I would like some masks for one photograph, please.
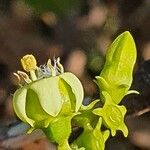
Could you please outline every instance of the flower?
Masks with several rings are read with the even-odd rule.
[[[36,125],[44,121],[47,121],[48,116],[55,117],[61,112],[63,114],[78,112],[83,100],[83,88],[80,81],[79,80],[74,74],[67,72],[59,74],[55,74],[55,76],[51,76],[43,78],[39,80],[27,82],[29,84],[26,84],[20,88],[14,93],[13,100],[14,108],[16,112],[16,113],[21,120],[28,123],[32,126],[34,126],[33,121]],[[21,60],[23,66],[26,70],[35,69],[36,67],[36,61],[33,55],[25,55]],[[22,72],[20,75],[20,70],[18,74],[18,75],[22,77]],[[59,64],[60,66],[60,59],[58,59]],[[51,66],[54,71],[55,71],[53,66]],[[24,80],[26,81],[26,77]]]
[[[39,128],[43,130],[47,137],[56,142],[61,147],[68,147],[68,139],[70,135],[71,131],[71,120],[74,116],[78,114],[79,109],[82,104],[84,94],[82,85],[78,78],[73,74],[69,72],[64,73],[63,66],[59,63],[60,59],[57,59],[52,67],[50,60],[48,62],[47,66],[46,66],[49,71],[48,76],[45,77],[43,76],[39,78],[37,74],[39,67],[35,73],[36,63],[36,61],[33,55],[26,55],[21,59],[22,65],[26,71],[30,71],[30,76],[32,80],[25,74],[21,72],[18,72],[17,76],[23,77],[27,84],[22,85],[13,95],[13,103],[14,109],[17,115],[23,122],[27,123],[31,126],[30,133],[34,129]],[[62,146],[62,140],[64,144]]]
[[[128,134],[128,130],[124,122],[124,118],[127,111],[125,107],[126,106],[121,106],[116,104],[112,101],[110,96],[107,92],[103,92],[104,97],[107,99],[107,100],[104,105],[103,108],[97,108],[93,110],[93,112],[94,114],[99,116],[102,117],[103,121],[103,123],[106,127],[110,129],[111,131],[112,136],[115,136],[117,130],[121,130],[126,138]]]
[[[79,147],[78,149],[82,147],[86,148],[84,149],[93,150],[104,150],[105,148],[105,143],[108,138],[110,133],[109,134],[109,130],[101,131],[102,119],[101,117],[100,117],[97,123],[96,127],[93,128],[90,124],[86,124],[86,125],[83,131],[79,137],[73,142],[72,147]]]

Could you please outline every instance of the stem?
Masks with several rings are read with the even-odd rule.
[[[53,141],[57,143],[58,145],[58,150],[72,150],[70,146],[69,145],[68,140],[71,133],[71,121],[72,117],[76,114],[68,114],[68,116],[63,116],[59,117],[46,128],[44,128],[42,129],[48,138]]]
[[[38,80],[37,79],[37,77],[34,70],[31,70],[30,73],[32,81]]]
[[[69,145],[67,140],[64,141],[64,142],[58,145],[58,150],[72,150]]]

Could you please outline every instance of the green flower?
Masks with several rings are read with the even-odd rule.
[[[60,58],[54,59],[53,66],[50,59],[49,59],[46,65],[37,66],[37,62],[33,55],[26,55],[21,60],[22,67],[27,72],[19,71],[13,74],[18,78],[20,88],[13,94],[13,104],[15,112],[20,119],[31,126],[29,133],[38,128],[42,130],[50,140],[58,144],[58,150],[105,150],[105,142],[108,138],[111,131],[111,136],[115,136],[117,130],[121,130],[126,138],[128,134],[128,130],[124,121],[125,115],[127,111],[125,107],[119,105],[124,96],[131,93],[138,93],[137,91],[129,90],[132,82],[132,78],[133,70],[136,58],[136,49],[134,41],[130,33],[127,31],[117,37],[108,49],[106,56],[106,61],[103,69],[100,75],[96,77],[96,82],[100,90],[100,99],[94,101],[87,106],[83,106],[82,103],[84,94],[82,85],[78,78],[73,74],[68,72],[64,72],[64,68],[60,62]],[[72,128],[72,123],[83,128],[83,132],[71,143],[71,148],[68,142]],[[101,99],[103,103],[103,108],[96,105]],[[103,132],[101,129],[102,123],[107,128]]]
[[[88,123],[84,126],[84,130],[78,138],[74,141],[73,146],[73,147],[75,146],[80,148],[84,147],[87,150],[104,150],[105,148],[105,143],[109,136],[109,131],[107,130],[102,132],[100,129],[102,124],[102,118],[99,118],[98,122],[95,128],[94,128]]]
[[[65,139],[66,142],[71,132],[71,121],[72,117],[76,115],[82,103],[83,99],[83,88],[78,78],[74,74],[67,72],[63,74],[63,69],[60,63],[58,58],[54,63],[56,63],[52,66],[49,60],[47,65],[43,71],[41,68],[39,68],[30,74],[30,78],[25,72],[19,72],[17,76],[19,76],[24,79],[25,83],[14,93],[13,98],[13,103],[14,109],[18,117],[24,122],[30,124],[31,128],[30,132],[36,128],[40,128],[53,140],[59,144]],[[63,136],[60,132],[66,127],[68,129],[63,131]],[[36,77],[34,81],[29,79],[32,79],[32,75]],[[40,73],[40,77],[38,72],[43,73],[42,79]],[[44,77],[46,70],[48,76]],[[58,126],[57,124],[61,124],[63,126]],[[61,135],[57,134],[58,130]],[[54,135],[53,131],[56,133]],[[51,133],[47,132],[51,131]]]
[[[52,117],[56,117],[60,112],[63,109],[64,113],[73,112],[78,112],[79,109],[82,103],[83,97],[83,89],[81,84],[77,77],[71,73],[64,73],[58,76],[46,78],[39,80],[36,81],[22,87],[16,91],[13,97],[13,103],[15,111],[19,118],[23,121],[28,123],[32,126],[33,126],[33,122],[39,122],[45,120],[49,117],[49,115]],[[62,107],[65,105],[65,108]]]
[[[111,102],[111,98],[110,96],[107,92],[103,92],[103,94],[106,98],[107,100],[103,107],[104,108],[97,108],[93,110],[93,113],[103,118],[103,123],[106,127],[110,129],[111,131],[112,136],[115,136],[117,130],[121,130],[126,138],[128,134],[128,130],[124,122],[124,117],[126,113],[127,109],[123,106],[116,105],[112,100]]]

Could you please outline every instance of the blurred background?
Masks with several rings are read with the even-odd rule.
[[[140,95],[133,95],[126,97],[122,102],[128,109],[126,120],[130,133],[128,138],[124,139],[121,133],[118,132],[118,136],[109,139],[106,146],[106,150],[150,150],[150,68],[150,0],[0,0],[0,150],[8,149],[9,150],[14,149],[33,150],[31,149],[44,150],[50,149],[49,148],[48,142],[43,138],[28,140],[25,142],[18,145],[14,143],[7,143],[8,137],[4,135],[11,125],[11,124],[16,123],[17,119],[14,113],[12,105],[12,95],[17,87],[17,83],[12,73],[22,69],[20,63],[20,58],[26,54],[33,54],[37,59],[39,64],[45,64],[48,58],[60,57],[66,71],[73,72],[81,81],[84,87],[85,93],[85,103],[88,103],[92,99],[97,98],[99,93],[96,86],[93,81],[94,76],[99,75],[105,61],[105,54],[108,46],[117,35],[127,30],[130,31],[134,38],[137,46],[137,52],[138,56],[134,74],[134,81],[132,87],[140,92]]]

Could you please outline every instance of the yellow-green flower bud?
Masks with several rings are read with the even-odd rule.
[[[135,93],[138,94],[138,92],[133,90],[129,91],[128,91],[131,85],[133,76],[133,70],[136,59],[136,48],[134,40],[131,34],[127,31],[117,37],[108,49],[106,56],[106,61],[104,67],[99,76],[96,77],[97,80],[96,81],[100,89],[101,100],[104,102],[105,102],[105,98],[104,100],[101,93],[103,91],[107,91],[110,95],[111,96],[113,101],[117,104],[119,104],[124,96],[131,93]]]

